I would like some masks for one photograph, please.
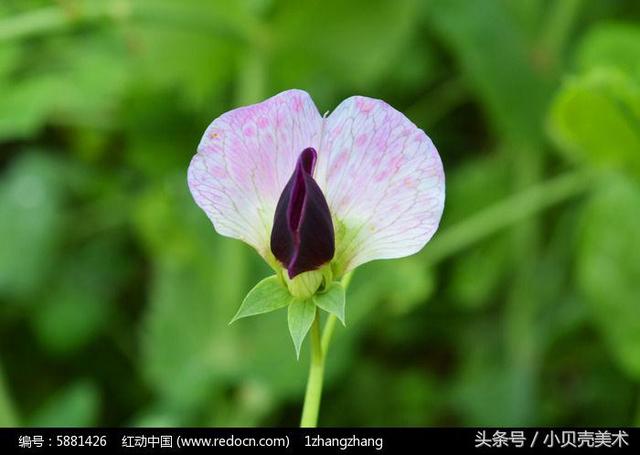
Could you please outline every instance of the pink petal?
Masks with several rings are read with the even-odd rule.
[[[319,150],[316,179],[324,192],[335,221],[336,241],[335,261],[340,275],[370,260],[402,257],[416,253],[429,241],[437,229],[444,208],[445,182],[441,160],[433,144],[426,134],[404,116],[383,101],[364,97],[351,97],[342,102],[326,120],[323,130],[323,143]]]
[[[269,242],[275,207],[281,192],[290,177],[299,154],[307,147],[319,147],[322,119],[310,96],[302,90],[288,90],[260,103],[230,111],[215,119],[208,127],[189,166],[188,183],[195,201],[206,213],[219,234],[242,240],[254,247],[269,262],[271,252]]]

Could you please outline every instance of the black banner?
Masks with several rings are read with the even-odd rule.
[[[276,428],[2,428],[0,432],[0,453],[40,454],[45,453],[116,453],[130,454],[219,453],[249,452],[262,453],[417,453],[459,450],[466,454],[543,453],[603,453],[608,454],[639,453],[640,428],[322,428],[318,429]]]

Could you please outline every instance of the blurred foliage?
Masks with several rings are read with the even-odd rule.
[[[309,90],[323,113],[354,93],[386,99],[428,132],[440,150],[447,176],[447,207],[440,231],[422,253],[406,259],[371,263],[358,270],[347,293],[347,329],[338,328],[329,356],[326,388],[320,420],[323,425],[628,425],[640,412],[640,7],[633,0],[486,0],[277,1],[121,0],[2,0],[0,8],[0,425],[297,425],[307,369],[306,344],[298,363],[290,344],[284,310],[227,325],[248,290],[269,271],[249,246],[218,236],[187,190],[186,169],[205,126],[222,112],[293,87]]]

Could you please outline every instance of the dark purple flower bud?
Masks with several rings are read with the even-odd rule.
[[[282,192],[275,211],[273,227],[271,234],[271,251],[287,270],[290,279],[304,272],[317,269],[332,259],[335,251],[334,238],[334,229],[328,205],[322,192],[312,176],[317,158],[317,152],[312,148],[305,148],[299,157],[293,174]]]

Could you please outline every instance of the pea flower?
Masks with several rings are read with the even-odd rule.
[[[417,253],[429,241],[437,229],[444,208],[444,175],[440,157],[428,136],[403,115],[383,101],[360,96],[347,98],[329,115],[322,116],[307,93],[300,90],[288,90],[255,105],[237,108],[218,117],[207,128],[189,167],[188,183],[195,201],[207,214],[219,234],[242,240],[254,248],[277,273],[258,284],[247,296],[234,320],[288,306],[290,331],[297,351],[316,317],[318,306],[344,321],[344,290],[338,281],[358,266],[372,260],[398,258]]]

